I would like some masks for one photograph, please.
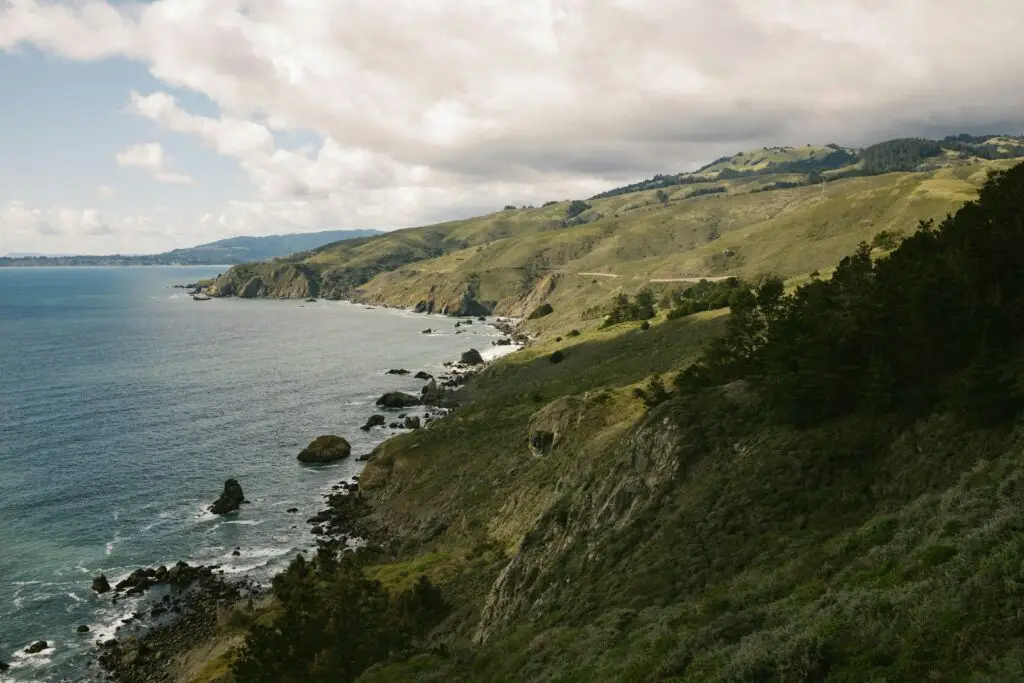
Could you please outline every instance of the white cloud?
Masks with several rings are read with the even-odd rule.
[[[101,198],[105,199],[109,199],[115,197],[115,190],[111,187],[107,185],[102,185],[97,189],[97,193]]]
[[[169,130],[195,137],[212,150],[237,160],[258,191],[254,202],[228,204],[211,223],[215,228],[252,231],[347,226],[396,227],[503,205],[579,196],[648,174],[685,169],[723,154],[765,144],[863,143],[894,133],[955,132],[963,125],[1019,126],[1024,118],[1024,44],[1017,35],[1024,6],[1014,0],[907,0],[886,3],[875,0],[784,0],[703,2],[696,0],[524,0],[506,3],[465,3],[458,0],[315,2],[302,0],[162,0],[139,5],[90,0],[70,4],[41,0],[0,1],[0,50],[29,44],[77,61],[122,56],[145,63],[159,81],[207,95],[220,111],[213,117],[188,112],[168,93],[128,94],[133,110]],[[280,149],[273,143],[276,131],[313,131],[321,141],[315,150]],[[184,181],[178,176],[142,154],[139,165],[167,182]]]
[[[146,143],[131,146],[116,154],[116,160],[119,166],[126,167],[135,167],[146,171],[159,181],[168,183],[185,184],[195,184],[194,180],[189,176],[167,170],[167,156],[161,144],[157,143]]]

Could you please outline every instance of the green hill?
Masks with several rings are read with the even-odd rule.
[[[1024,305],[1024,163],[983,183],[980,196],[939,222],[903,224],[904,240],[883,236],[833,262],[829,278],[815,273],[789,292],[776,277],[740,287],[726,310],[674,317],[662,306],[651,320],[590,327],[564,339],[544,330],[559,311],[526,324],[544,332],[538,342],[490,366],[457,395],[461,404],[448,418],[387,441],[374,452],[360,478],[360,498],[373,508],[360,524],[376,540],[366,552],[338,560],[330,549],[275,580],[276,602],[258,612],[233,614],[226,635],[247,645],[210,661],[200,680],[426,683],[446,681],[773,682],[935,681],[991,683],[1024,679],[1024,536],[1024,321],[1018,313]],[[873,178],[858,178],[847,204],[879,199]],[[955,177],[925,175],[926,181],[962,188]],[[793,268],[818,261],[809,250]]]
[[[8,257],[0,257],[0,267],[59,266],[164,265],[225,265],[267,260],[309,250],[339,241],[381,234],[375,230],[335,230],[327,231],[254,237],[250,236],[238,236],[195,246],[151,255],[59,256],[29,255],[12,255]]]
[[[613,191],[593,199],[550,203],[540,208],[507,209],[477,218],[391,232],[380,236],[331,245],[264,264],[248,264],[234,268],[208,287],[214,295],[338,298],[462,314],[493,313],[521,315],[545,299],[581,311],[617,291],[633,292],[645,286],[663,287],[664,281],[735,275],[748,278],[771,272],[788,277],[825,269],[879,232],[905,230],[923,218],[945,215],[973,196],[990,171],[1011,166],[1013,159],[983,158],[1024,152],[1008,139],[984,138],[981,142],[896,140],[853,151],[836,147],[768,148],[718,161],[695,174],[685,174],[686,183],[623,193]],[[852,162],[838,168],[825,160],[833,154]],[[808,182],[823,171],[828,182]],[[915,170],[882,173],[890,167]]]

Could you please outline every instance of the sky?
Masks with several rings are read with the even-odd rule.
[[[0,253],[151,253],[228,237],[351,228],[393,229],[486,213],[503,207],[582,197],[651,175],[691,170],[718,156],[768,145],[837,143],[856,147],[893,136],[1024,131],[1024,4],[1016,0],[562,0],[62,0],[0,0]]]

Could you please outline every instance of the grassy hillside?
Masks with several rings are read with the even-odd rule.
[[[647,330],[634,321],[558,339],[552,334],[489,368],[462,392],[463,406],[447,419],[386,442],[374,454],[359,480],[378,524],[394,541],[366,557],[356,576],[322,573],[287,584],[305,596],[292,616],[325,619],[317,607],[344,587],[344,604],[406,605],[414,577],[426,576],[448,604],[423,631],[366,620],[360,640],[326,642],[313,664],[283,650],[263,653],[275,662],[294,656],[293,668],[275,680],[356,680],[368,683],[467,681],[977,681],[1022,680],[1024,586],[1024,425],[1018,410],[1024,397],[1024,327],[1015,313],[1024,302],[1019,270],[1024,166],[941,226],[917,233],[885,257],[844,259],[830,280],[814,280],[788,299],[765,284],[752,292],[751,308],[734,299],[732,314],[711,311],[673,320],[660,313]],[[807,363],[821,369],[805,383],[812,388],[844,377],[846,390],[871,402],[842,401],[808,421],[776,408],[788,401],[779,378],[800,377]],[[690,384],[686,372],[670,397],[656,390],[698,359],[728,380]],[[319,669],[347,648],[357,648],[350,661],[377,661],[362,672]],[[859,365],[884,365],[911,383],[892,386]],[[934,386],[927,403],[906,401],[915,387]],[[845,342],[872,353],[836,355]],[[369,637],[391,633],[392,646]]]
[[[751,279],[771,271],[789,277],[829,267],[858,244],[883,230],[908,230],[920,219],[948,213],[973,196],[989,171],[1010,166],[1013,160],[962,158],[946,149],[939,157],[928,157],[929,170],[840,178],[827,183],[806,184],[807,173],[771,173],[700,182],[592,199],[585,203],[561,202],[538,208],[510,209],[472,219],[397,231],[377,237],[340,243],[269,263],[237,267],[210,285],[213,294],[256,296],[324,296],[462,314],[487,312],[520,315],[547,297],[591,305],[610,290],[631,292],[662,280],[734,275]],[[767,163],[799,163],[814,155],[837,152],[830,147],[774,148],[767,162],[756,155],[739,155],[717,165],[766,169]],[[869,159],[875,164],[895,163],[904,146],[883,147]]]

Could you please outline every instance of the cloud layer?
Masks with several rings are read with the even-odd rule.
[[[303,0],[166,0],[134,6],[95,0],[67,4],[34,0],[0,0],[0,50],[30,44],[75,61],[122,57],[143,62],[161,82],[207,95],[220,112],[213,118],[186,111],[167,92],[125,93],[134,112],[237,161],[256,188],[256,197],[229,204],[211,224],[247,223],[253,232],[335,226],[396,227],[500,206],[590,193],[637,176],[691,168],[717,155],[764,144],[864,143],[885,135],[993,124],[1019,125],[1024,107],[1024,42],[1017,39],[1024,7],[1013,0],[981,0],[971,5],[953,0],[835,0],[827,3],[793,0],[690,2],[663,0],[528,0],[478,3],[359,0],[321,4]],[[307,148],[281,148],[274,137],[289,131],[311,131],[318,143]]]

